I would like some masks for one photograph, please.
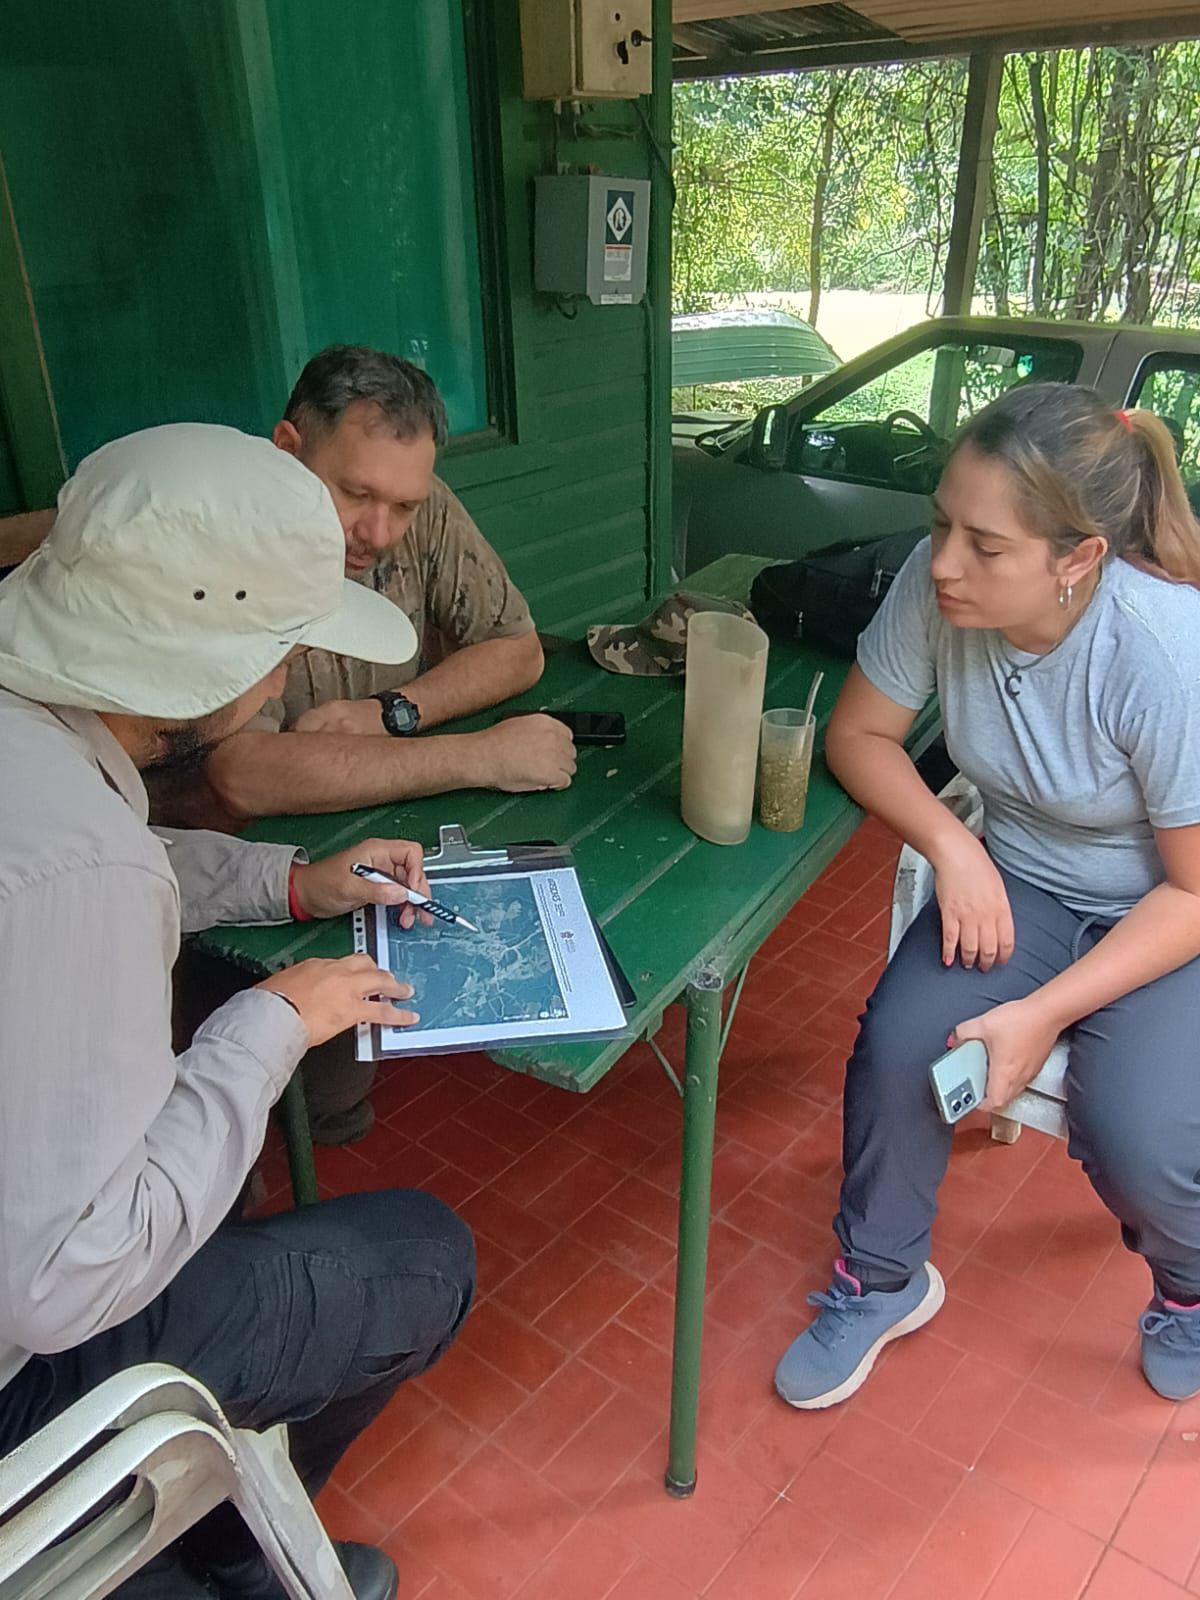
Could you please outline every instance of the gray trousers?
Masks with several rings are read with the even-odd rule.
[[[938,1189],[946,1170],[953,1133],[937,1116],[928,1080],[928,1065],[944,1052],[952,1028],[994,1006],[1027,996],[1099,942],[1109,928],[1075,914],[1046,893],[1004,873],[1015,925],[1016,949],[1008,964],[986,972],[941,964],[940,914],[933,901],[915,919],[867,1003],[858,1039],[848,1065],[844,1101],[844,1178],[835,1228],[845,1256],[868,1285],[908,1277],[928,1258]],[[1170,1298],[1200,1297],[1200,963],[1199,958],[1078,1022],[1071,1031],[1067,1097],[1070,1155],[1081,1163],[1096,1192],[1120,1223],[1125,1245],[1148,1261],[1159,1288]]]

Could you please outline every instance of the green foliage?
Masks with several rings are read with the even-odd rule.
[[[1165,47],[1130,47],[1012,56],[1006,62],[993,184],[981,266],[981,285],[1002,310],[1095,319],[1194,321],[1200,308],[1200,199],[1196,194],[1200,160],[1195,134],[1195,98],[1200,79],[1200,41]]]
[[[835,127],[824,198],[823,268],[828,280],[842,287],[925,288],[948,228],[965,71],[962,62],[942,61],[910,66],[697,82],[676,86],[674,115],[676,203],[675,311],[707,310],[717,298],[736,291],[812,289],[811,220],[821,167],[823,122],[828,115]]]
[[[965,62],[946,61],[687,83],[675,90],[676,188],[674,310],[704,311],[733,293],[806,289],[818,302],[821,286],[923,292],[937,305],[951,221],[958,145],[966,88]],[[1110,47],[1009,56],[1004,67],[993,182],[987,208],[978,287],[1002,313],[1186,322],[1200,319],[1200,148],[1195,135],[1195,101],[1200,82],[1200,41],[1157,47]]]

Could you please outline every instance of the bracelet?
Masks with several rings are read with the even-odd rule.
[[[288,905],[289,913],[293,920],[302,922],[313,920],[312,914],[304,909],[299,900],[295,884],[295,875],[298,863],[293,862],[289,870],[288,881]]]

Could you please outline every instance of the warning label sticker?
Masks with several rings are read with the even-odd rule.
[[[610,246],[605,247],[604,260],[604,278],[609,281],[629,281],[632,276],[632,246]]]

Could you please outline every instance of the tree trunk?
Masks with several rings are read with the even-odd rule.
[[[1153,144],[1154,139],[1153,108],[1161,67],[1161,58],[1152,50],[1145,55],[1143,72],[1137,88],[1136,112],[1128,128],[1124,167],[1125,231],[1124,262],[1125,303],[1122,320],[1142,324],[1150,320],[1153,288],[1152,266],[1161,234],[1161,218],[1158,213],[1162,198],[1155,195]]]
[[[1079,320],[1090,321],[1111,298],[1112,237],[1117,217],[1122,147],[1134,89],[1136,52],[1132,50],[1116,51],[1113,81],[1104,108],[1084,230],[1084,249],[1076,284],[1072,315]]]
[[[1009,249],[1004,235],[1003,220],[993,170],[988,209],[984,221],[981,261],[986,286],[990,289],[997,316],[1006,318],[1012,315],[1009,297]]]
[[[1037,184],[1033,245],[1030,275],[1030,301],[1035,317],[1046,313],[1045,274],[1050,208],[1050,138],[1044,82],[1044,59],[1040,54],[1029,58],[1027,62],[1036,164]]]
[[[819,312],[822,289],[822,260],[825,202],[830,180],[836,131],[836,112],[847,82],[846,75],[839,75],[831,84],[829,97],[822,119],[819,167],[815,179],[809,254],[809,293],[808,322],[815,328]]]

